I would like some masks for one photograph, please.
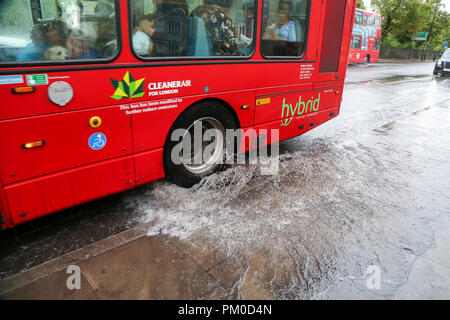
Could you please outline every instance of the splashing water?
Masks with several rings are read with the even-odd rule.
[[[254,260],[262,257],[271,272],[264,281],[270,297],[291,299],[320,297],[332,283],[350,277],[362,278],[368,265],[381,265],[389,275],[393,285],[383,285],[388,289],[402,282],[407,271],[407,256],[412,252],[419,254],[432,245],[432,235],[417,222],[425,217],[409,216],[405,213],[418,205],[404,200],[412,195],[396,190],[401,186],[386,178],[386,171],[394,169],[378,160],[373,150],[355,141],[348,141],[336,146],[326,145],[321,141],[313,140],[306,151],[281,156],[279,173],[275,176],[261,176],[258,165],[237,165],[223,172],[212,175],[190,189],[185,189],[163,182],[157,182],[149,192],[152,204],[146,203],[141,206],[147,213],[146,222],[150,222],[149,236],[160,234],[181,239],[194,245],[206,243],[210,249],[217,252],[226,260],[233,261],[236,285],[239,296],[245,297],[241,292],[249,280],[248,269]],[[391,260],[398,260],[399,255],[402,263],[392,265]],[[384,197],[384,202],[380,202],[380,197]]]

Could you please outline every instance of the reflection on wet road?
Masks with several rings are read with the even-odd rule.
[[[433,64],[391,65],[349,68],[340,117],[302,136],[280,143],[280,170],[277,176],[261,176],[257,165],[236,166],[206,179],[188,191],[161,180],[136,190],[69,210],[66,217],[53,217],[2,235],[0,241],[0,278],[19,271],[140,223],[150,223],[149,235],[161,234],[187,241],[193,246],[216,252],[219,261],[210,271],[227,269],[227,279],[218,279],[230,285],[231,293],[241,298],[267,297],[280,299],[317,298],[395,298],[397,290],[405,283],[411,268],[411,260],[435,245],[431,223],[437,217],[450,214],[450,118],[450,80],[430,77]],[[380,290],[368,290],[366,284],[368,266],[378,266],[382,273]]]

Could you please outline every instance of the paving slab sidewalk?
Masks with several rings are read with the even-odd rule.
[[[240,261],[224,260],[220,253],[197,241],[187,242],[160,235],[147,237],[145,226],[139,226],[53,260],[6,279],[0,280],[0,298],[4,299],[63,300],[90,299],[226,299],[273,299],[271,292],[265,286],[273,270],[267,270],[266,256],[262,253],[256,253],[254,259],[247,264]],[[408,281],[396,290],[395,299],[450,299],[450,291],[450,215],[444,214],[432,221],[435,232],[436,247],[430,249],[424,254],[415,258],[412,263]],[[66,272],[68,265],[77,265],[81,272],[81,289],[68,290],[67,280],[71,275]],[[349,299],[377,299],[377,297],[359,295]],[[340,291],[339,286],[334,289]],[[352,290],[343,290],[348,293]]]
[[[232,299],[236,298],[233,288],[228,288],[210,274],[207,270],[213,267],[214,253],[204,252],[198,249],[184,245],[186,250],[190,250],[190,254],[200,259],[194,259],[176,246],[177,240],[170,240],[164,236],[157,236],[147,237],[145,227],[141,226],[121,233],[8,278],[0,281],[0,298],[5,299]],[[79,267],[81,272],[81,288],[69,290],[67,286],[67,280],[72,274],[66,273],[68,265],[75,265]]]

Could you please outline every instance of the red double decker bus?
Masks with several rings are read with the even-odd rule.
[[[379,56],[381,32],[381,16],[378,14],[372,13],[358,9],[356,9],[352,34],[351,39],[349,58],[348,63],[366,63],[378,61]]]
[[[188,162],[175,163],[171,157],[175,144],[171,137],[175,131],[189,132],[200,120],[205,128],[214,128],[221,132],[231,129],[254,132],[250,138],[256,141],[260,130],[278,130],[277,138],[267,138],[264,143],[272,143],[300,135],[337,116],[340,109],[356,0],[33,0],[2,0],[0,4],[0,217],[2,230],[68,207],[135,187],[165,177],[183,186],[190,186],[219,168],[219,161],[224,149],[224,139],[216,139],[208,145],[213,147],[212,157],[205,163],[195,166]]]

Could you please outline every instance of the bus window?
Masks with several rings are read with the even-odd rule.
[[[371,26],[375,26],[375,16],[369,16],[368,19],[368,25]]]
[[[359,25],[363,24],[363,15],[361,11],[356,11],[355,14],[355,24],[359,24]]]
[[[132,14],[132,47],[135,54],[142,58],[163,57],[175,57],[194,56],[198,57],[221,56],[248,56],[254,51],[255,11],[255,0],[149,0],[131,0]]]
[[[116,5],[114,1],[100,0],[81,1],[77,0],[43,0],[39,1],[25,0],[1,0],[0,5],[0,62],[37,62],[48,61],[60,62],[67,60],[112,59],[117,52]]]
[[[262,23],[262,35],[261,48],[263,56],[276,56],[299,57],[303,54],[305,46],[306,21],[308,4],[306,0],[264,0]]]
[[[367,15],[363,15],[363,25],[366,26],[367,26],[368,18],[368,16]]]
[[[355,35],[353,36],[352,37],[351,44],[351,48],[354,49],[361,49],[361,36]]]

